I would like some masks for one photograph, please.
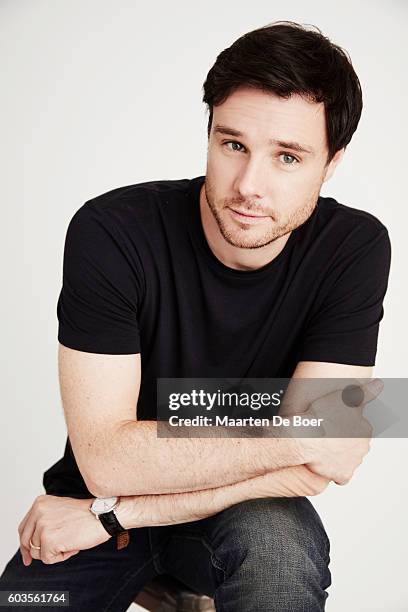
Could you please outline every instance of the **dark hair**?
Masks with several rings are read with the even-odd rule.
[[[362,111],[362,95],[360,83],[347,52],[330,41],[316,26],[310,26],[316,30],[307,29],[304,25],[289,21],[277,21],[245,34],[218,55],[216,61],[208,73],[203,88],[204,93],[203,102],[207,104],[209,109],[208,136],[210,135],[213,113],[213,107],[223,103],[234,90],[241,86],[251,86],[287,99],[293,94],[298,94],[316,103],[324,102],[328,147],[328,164],[338,150],[346,147],[357,127]]]

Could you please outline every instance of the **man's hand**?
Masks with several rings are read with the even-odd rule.
[[[106,541],[111,537],[100,522],[88,509],[93,499],[78,499],[48,495],[40,495],[35,500],[30,509],[21,522],[18,529],[20,537],[20,549],[24,565],[30,565],[33,558],[48,564],[53,564],[67,559],[82,550],[91,548]],[[39,550],[30,546],[30,540],[36,546],[40,546]]]
[[[317,438],[301,437],[298,440],[308,459],[305,464],[311,471],[326,479],[331,480],[340,485],[347,484],[369,450],[373,429],[368,420],[363,417],[363,409],[365,404],[371,401],[381,393],[383,386],[380,380],[376,379],[360,385],[361,393],[360,403],[356,406],[350,406],[345,403],[342,389],[327,394],[312,401],[308,408],[302,415],[312,418],[323,418],[324,437]],[[286,415],[292,414],[290,406],[282,413]],[[291,430],[295,438],[296,427]],[[345,437],[352,434],[354,437]]]

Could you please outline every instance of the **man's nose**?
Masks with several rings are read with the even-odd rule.
[[[235,190],[244,198],[249,200],[253,199],[256,200],[265,198],[266,188],[266,184],[265,169],[261,161],[253,159],[248,161],[245,166],[241,167],[240,172],[235,181]]]

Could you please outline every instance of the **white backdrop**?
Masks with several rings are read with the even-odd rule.
[[[322,194],[373,213],[389,228],[393,251],[390,281],[380,335],[375,376],[407,377],[405,358],[407,327],[404,305],[407,299],[406,266],[408,262],[406,177],[407,157],[407,4],[402,0],[330,3],[322,1],[280,3],[271,1],[152,2],[95,0],[2,0],[0,4],[1,121],[1,199],[2,333],[3,338],[1,472],[2,480],[0,572],[18,546],[17,526],[36,495],[42,493],[42,473],[62,455],[66,433],[58,387],[56,305],[61,283],[64,239],[69,220],[84,201],[112,188],[147,180],[194,177],[205,172],[207,114],[201,101],[203,81],[217,54],[245,32],[281,18],[319,26],[326,35],[349,52],[363,88],[364,108],[359,127],[334,177],[323,187]],[[332,542],[332,584],[327,604],[327,612],[400,612],[408,610],[406,575],[408,485],[402,466],[408,450],[407,440],[377,440],[350,484],[343,488],[333,485],[313,501],[322,517]]]

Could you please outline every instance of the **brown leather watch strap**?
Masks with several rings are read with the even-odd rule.
[[[129,532],[126,530],[116,535],[118,536],[117,537],[117,550],[119,550],[125,548],[128,544],[130,539]]]

